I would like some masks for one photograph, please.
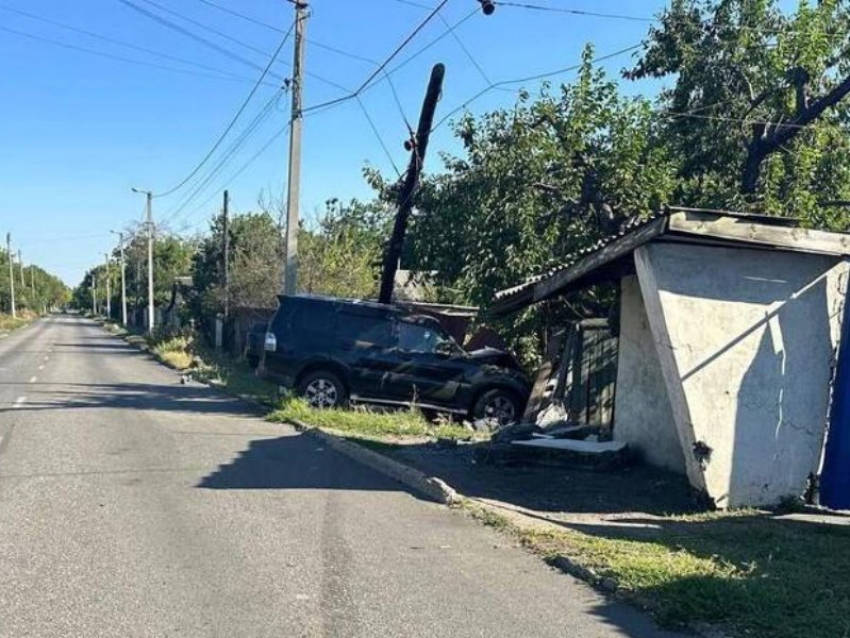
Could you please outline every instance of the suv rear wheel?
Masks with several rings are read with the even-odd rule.
[[[297,389],[299,395],[303,397],[311,407],[321,409],[341,407],[347,404],[348,397],[346,388],[338,376],[329,371],[319,370],[306,375],[299,383]]]
[[[515,393],[499,388],[494,388],[481,394],[473,408],[473,417],[477,420],[482,420],[492,427],[498,427],[518,421],[521,417],[521,402]]]

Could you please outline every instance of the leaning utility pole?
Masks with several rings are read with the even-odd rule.
[[[104,253],[105,259],[106,292],[106,315],[107,319],[111,319],[111,302],[110,279],[109,256],[108,252]]]
[[[297,244],[299,225],[299,207],[301,159],[302,104],[305,26],[307,18],[307,3],[299,0],[293,0],[296,11],[293,74],[291,87],[292,103],[288,175],[286,245],[283,290],[284,294],[293,295],[297,290],[298,261]]]
[[[16,312],[14,278],[13,255],[11,247],[11,234],[7,232],[7,254],[9,262],[9,278],[10,284],[11,306],[11,313],[13,318],[16,318]]]
[[[230,245],[229,212],[229,191],[225,190],[223,196],[223,207],[222,211],[223,223],[223,244],[222,248],[223,258],[223,278],[224,304],[224,317],[227,318],[229,314],[230,292],[230,274],[229,270],[230,258],[229,259]]]
[[[416,134],[409,144],[411,148],[411,157],[398,200],[398,208],[391,237],[385,252],[382,269],[382,277],[378,302],[387,304],[391,302],[393,293],[395,277],[401,255],[407,224],[413,205],[413,198],[419,183],[419,179],[426,153],[436,107],[441,92],[445,69],[444,64],[438,64],[433,67],[423,104]]]

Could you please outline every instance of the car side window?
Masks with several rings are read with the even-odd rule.
[[[338,337],[342,343],[353,343],[359,346],[389,348],[393,346],[392,331],[392,325],[390,321],[379,318],[346,313],[340,315],[338,322]]]
[[[427,326],[400,321],[398,324],[398,346],[400,350],[410,352],[429,353],[433,353],[437,351],[437,346],[441,339],[439,334],[434,329]]]

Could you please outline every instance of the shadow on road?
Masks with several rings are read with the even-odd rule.
[[[137,410],[191,413],[197,415],[212,414],[253,415],[260,414],[260,409],[246,402],[220,394],[210,388],[194,385],[167,385],[136,383],[96,384],[67,384],[34,383],[27,386],[33,389],[27,393],[27,403],[15,408],[1,408],[0,412],[11,410],[18,412],[49,410],[87,409]]]
[[[313,489],[391,491],[406,491],[415,495],[403,485],[343,456],[308,435],[294,434],[276,438],[255,440],[230,463],[222,465],[199,482],[198,487],[209,489]]]

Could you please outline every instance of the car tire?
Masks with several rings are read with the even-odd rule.
[[[519,421],[522,416],[522,403],[517,394],[509,390],[499,388],[495,388],[484,392],[478,397],[473,407],[472,416],[474,420],[487,422],[489,428],[493,429]]]
[[[297,388],[298,395],[305,399],[311,407],[322,409],[344,407],[348,404],[348,394],[347,389],[339,377],[332,372],[324,370],[318,370],[305,375],[299,382]]]

